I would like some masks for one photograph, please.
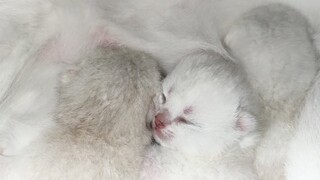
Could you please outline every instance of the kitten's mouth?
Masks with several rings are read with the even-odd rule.
[[[165,139],[165,135],[162,133],[161,129],[156,129],[152,132],[155,132],[153,133],[155,137],[156,136],[161,139]]]
[[[160,129],[154,129],[153,132],[153,137],[157,143],[158,142],[160,145],[161,143],[161,141],[167,141],[173,138],[173,133],[171,131]]]
[[[160,113],[155,116],[153,122],[152,120],[151,125],[153,132],[153,136],[156,141],[160,144],[161,142],[159,141],[165,141],[170,139],[173,137],[173,133],[167,129],[167,125],[168,126],[171,124],[170,121],[167,120],[168,116],[166,113]]]

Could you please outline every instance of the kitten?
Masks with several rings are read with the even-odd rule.
[[[150,132],[146,129],[145,121],[149,103],[152,97],[160,88],[159,75],[155,60],[147,54],[121,46],[112,46],[104,49],[99,48],[86,57],[83,57],[80,64],[75,66],[62,76],[62,82],[59,91],[59,99],[55,119],[55,125],[44,132],[34,141],[18,156],[3,158],[2,165],[0,171],[1,179],[31,179],[35,180],[56,179],[137,179],[140,171],[145,146],[150,142]]]
[[[258,138],[259,134],[256,128],[257,124],[255,116],[258,110],[249,86],[240,71],[233,62],[215,52],[207,51],[197,53],[191,60],[187,58],[181,61],[169,75],[164,80],[162,86],[162,94],[156,97],[148,115],[151,124],[153,136],[157,144],[152,145],[148,148],[144,164],[144,168],[142,174],[142,179],[172,180],[183,179],[199,179],[203,180],[210,179],[232,180],[237,179],[247,180],[256,179],[253,167],[252,151]]]
[[[228,46],[240,65],[244,68],[249,80],[255,91],[259,94],[260,100],[264,107],[262,114],[264,123],[262,124],[265,131],[261,142],[257,149],[255,163],[260,179],[271,180],[284,179],[284,165],[288,149],[288,144],[294,131],[294,117],[299,109],[301,103],[319,66],[317,60],[315,47],[311,39],[311,28],[304,16],[295,10],[287,6],[279,4],[273,4],[271,5],[259,7],[244,14],[231,28],[225,39],[226,45]]]

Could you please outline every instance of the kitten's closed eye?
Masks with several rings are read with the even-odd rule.
[[[174,121],[178,123],[190,125],[195,125],[195,124],[182,117],[179,117],[174,120]]]

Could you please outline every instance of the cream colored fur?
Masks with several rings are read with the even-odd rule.
[[[151,98],[159,89],[159,75],[155,60],[145,53],[135,51],[124,47],[113,46],[105,49],[98,49],[81,59],[81,63],[63,75],[61,87],[59,91],[59,100],[55,117],[55,125],[43,133],[34,141],[19,155],[11,157],[2,157],[0,161],[0,173],[1,179],[12,180],[17,179],[38,180],[55,179],[66,180],[110,179],[114,180],[137,179],[139,174],[145,146],[150,142],[150,133],[146,130],[145,120]]]

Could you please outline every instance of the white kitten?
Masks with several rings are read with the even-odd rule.
[[[320,135],[320,119],[319,115],[320,101],[320,97],[319,93],[320,87],[320,78],[319,73],[313,86],[309,91],[300,113],[297,119],[297,126],[295,134],[290,143],[288,155],[288,159],[286,165],[286,176],[287,180],[316,180],[320,179],[320,145],[319,141]]]
[[[145,124],[148,105],[152,97],[160,88],[159,75],[155,60],[145,53],[139,52],[123,47],[112,47],[105,50],[99,49],[92,52],[89,56],[82,58],[83,62],[64,75],[62,84],[59,92],[60,96],[54,126],[44,132],[17,156],[9,157],[3,157],[0,162],[0,178],[9,180],[18,179],[38,180],[53,179],[76,179],[80,180],[97,179],[110,179],[114,180],[133,179],[138,179],[145,147],[150,141],[150,135]]]
[[[260,179],[271,180],[284,179],[284,165],[288,148],[288,143],[291,139],[294,128],[294,117],[318,68],[315,47],[311,40],[310,27],[306,19],[297,11],[289,7],[277,4],[263,6],[252,10],[244,14],[232,27],[225,39],[227,45],[238,60],[240,65],[245,69],[249,80],[255,91],[259,94],[260,100],[264,106],[264,111],[262,115],[264,120],[263,127],[265,129],[264,136],[257,150],[255,162]]]
[[[253,165],[252,150],[258,138],[258,133],[256,129],[257,122],[254,117],[257,108],[251,96],[250,88],[246,82],[243,75],[233,62],[214,52],[210,51],[202,51],[190,56],[179,63],[170,75],[165,78],[163,84],[163,93],[158,97],[156,97],[154,106],[149,114],[154,138],[159,145],[153,145],[149,147],[145,160],[144,168],[142,174],[142,179],[150,180],[153,179],[170,180],[185,179],[192,180],[199,179],[203,180],[210,179],[231,180],[238,179],[244,180],[257,179],[253,170]]]

